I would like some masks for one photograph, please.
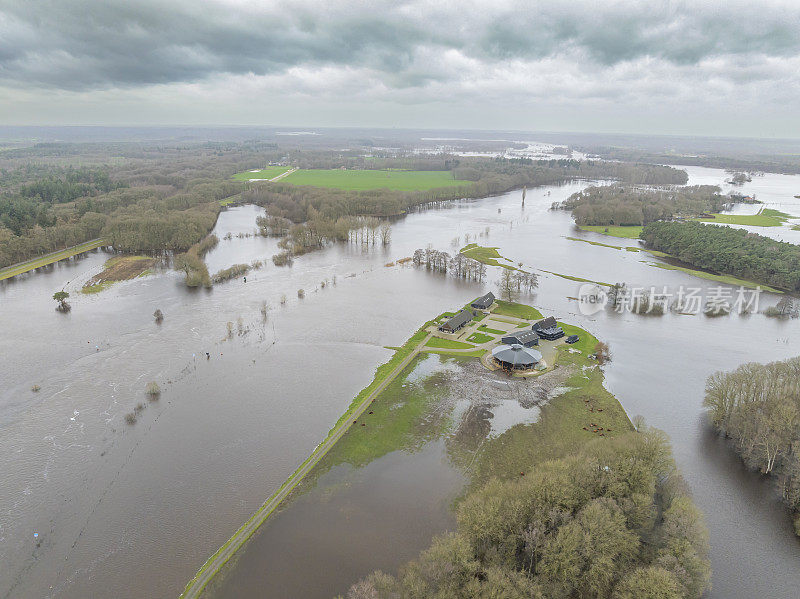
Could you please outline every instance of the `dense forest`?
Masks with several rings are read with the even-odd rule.
[[[430,548],[401,569],[397,577],[378,571],[351,587],[347,599],[396,599],[472,597],[515,599],[547,598],[552,599],[664,599],[699,598],[710,585],[707,532],[674,464],[664,434],[650,430],[590,444],[580,453],[541,464],[516,480],[493,481],[466,496],[457,509],[457,532],[437,537]]]
[[[230,180],[230,175],[240,170],[255,167],[281,155],[273,146],[262,144],[201,144],[168,147],[133,143],[91,144],[43,144],[0,152],[0,267],[96,238],[103,237],[121,251],[146,251],[185,250],[204,237],[214,225],[220,208],[219,200],[241,193],[245,184]]]
[[[720,195],[718,187],[707,185],[661,189],[656,189],[630,185],[612,185],[608,186],[593,186],[572,195],[563,202],[555,204],[554,208],[571,210],[577,225],[641,225],[678,216],[694,216],[710,212],[719,212],[730,199]]]
[[[717,430],[731,439],[733,447],[748,466],[776,477],[784,500],[795,514],[795,530],[800,536],[800,357],[764,365],[755,363],[744,364],[731,373],[717,372],[707,380],[704,405],[708,409],[711,421]]]
[[[646,225],[641,234],[647,247],[668,253],[693,266],[731,275],[790,291],[800,291],[800,246],[775,240],[739,229],[696,222],[657,222]]]
[[[269,214],[296,224],[286,245],[299,253],[335,239],[347,238],[347,228],[360,226],[355,217],[382,217],[401,214],[427,203],[467,197],[481,197],[528,185],[553,184],[577,178],[609,178],[632,183],[666,184],[684,181],[685,173],[664,166],[568,160],[543,161],[468,158],[443,155],[378,155],[367,157],[361,149],[346,150],[303,149],[256,142],[163,145],[138,143],[42,144],[0,152],[0,267],[101,237],[121,251],[185,251],[211,231],[220,209],[219,200],[235,196],[267,207]],[[419,170],[450,170],[454,177],[471,182],[465,186],[404,193],[389,190],[351,191],[284,184],[248,184],[230,179],[233,174],[275,161],[307,168],[405,168]]]

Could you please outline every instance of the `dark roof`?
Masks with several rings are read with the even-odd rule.
[[[555,318],[551,316],[540,321],[536,323],[532,327],[534,331],[541,329],[548,329],[557,327],[557,323]]]
[[[471,305],[473,307],[483,309],[490,307],[495,300],[495,297],[491,291],[483,296],[475,300]]]
[[[473,315],[470,311],[466,310],[461,310],[460,312],[449,319],[442,326],[446,326],[453,330],[461,327],[468,322],[472,320]]]
[[[532,330],[517,331],[519,332],[510,333],[506,336],[502,337],[502,342],[505,343],[512,344],[516,343],[526,345],[533,342],[538,343],[538,336],[536,332]]]
[[[497,347],[492,350],[492,355],[496,360],[516,366],[531,366],[541,361],[542,357],[541,353],[536,350],[526,348],[519,344],[503,345]]]

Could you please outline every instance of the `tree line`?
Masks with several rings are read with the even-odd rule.
[[[416,266],[425,266],[426,269],[444,274],[448,273],[456,278],[483,282],[487,272],[486,265],[459,252],[452,257],[446,252],[430,248],[424,249],[416,249],[412,257],[412,263]]]
[[[572,195],[561,203],[555,203],[553,208],[571,210],[577,225],[616,225],[620,226],[643,225],[660,220],[671,219],[677,216],[695,216],[710,212],[719,212],[730,199],[720,195],[720,187],[707,185],[658,189],[629,185],[610,185],[608,186],[593,186]]]
[[[707,531],[673,462],[664,433],[649,430],[591,443],[576,454],[538,465],[524,476],[511,480],[494,480],[467,495],[457,508],[457,530],[440,536],[419,557],[401,568],[397,577],[378,571],[352,586],[347,599],[391,599],[475,597],[514,599],[609,599],[698,599],[710,585]]]
[[[640,235],[647,247],[668,253],[693,266],[708,269],[791,291],[800,291],[800,246],[775,240],[740,229],[715,225],[707,225],[697,222],[657,222],[646,225]]]
[[[731,440],[733,448],[748,466],[775,477],[784,500],[793,512],[796,533],[800,536],[800,357],[767,364],[747,363],[731,372],[717,372],[707,379],[704,403],[714,428]]]

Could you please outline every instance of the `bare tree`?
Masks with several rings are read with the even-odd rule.
[[[390,244],[391,238],[391,225],[388,221],[384,221],[380,226],[379,232],[380,236],[381,243],[384,247]]]
[[[513,270],[506,268],[502,268],[501,277],[498,286],[502,297],[507,301],[512,302],[516,300],[518,296],[518,290],[517,281]]]

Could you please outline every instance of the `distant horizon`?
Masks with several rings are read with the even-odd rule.
[[[450,127],[398,127],[355,125],[331,125],[317,126],[296,124],[284,125],[260,124],[233,124],[205,123],[191,124],[169,123],[160,124],[154,123],[139,124],[133,123],[117,123],[113,124],[91,123],[51,124],[44,123],[10,124],[0,124],[0,132],[7,129],[126,129],[157,130],[180,129],[193,130],[256,129],[297,132],[317,130],[326,131],[345,131],[430,132],[494,133],[536,135],[584,135],[588,136],[693,139],[718,140],[747,140],[800,142],[800,137],[783,137],[747,135],[722,135],[675,133],[641,132],[587,130],[506,129],[498,128]],[[488,141],[516,141],[514,140],[484,140]]]
[[[374,0],[368,3],[303,0],[210,0],[206,2],[141,0],[65,0],[54,4],[7,0],[0,6],[0,108],[8,126],[174,126],[253,126],[253,122],[315,123],[307,126],[461,130],[543,131],[616,135],[666,135],[763,139],[800,139],[800,4],[783,0],[765,0],[757,4],[740,0],[710,0],[700,3],[575,0],[569,3],[532,3],[521,0],[485,1]]]

